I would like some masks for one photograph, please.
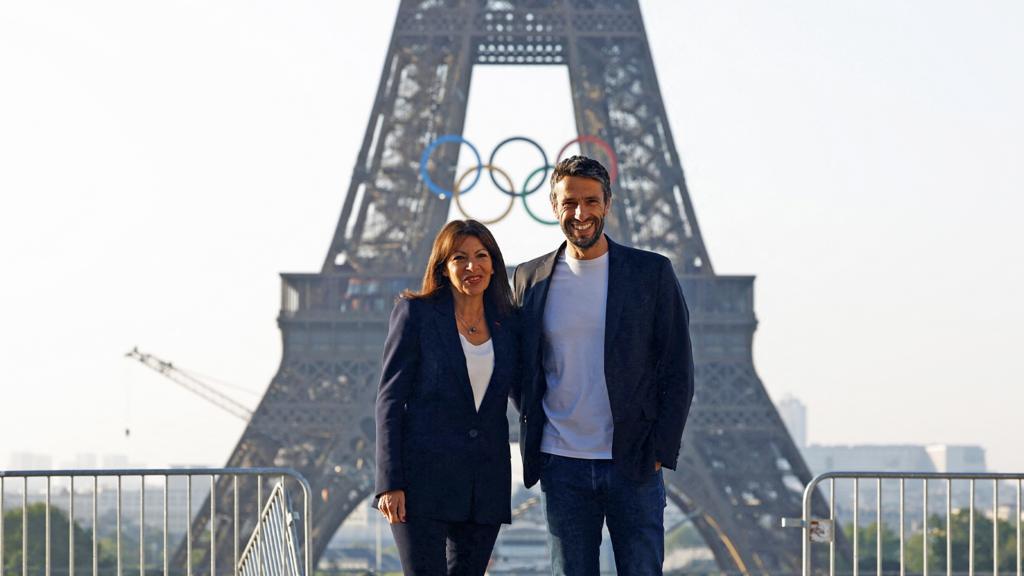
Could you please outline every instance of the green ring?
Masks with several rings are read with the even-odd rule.
[[[538,173],[542,171],[546,172],[555,167],[551,165],[545,165],[536,169],[528,175],[523,184],[523,192],[520,196],[524,208],[530,217],[535,221],[543,225],[547,225],[551,226],[560,224],[558,220],[544,220],[532,212],[527,202],[527,195],[526,190],[532,178]]]

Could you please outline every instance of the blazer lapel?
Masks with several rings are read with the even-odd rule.
[[[524,295],[523,309],[530,335],[527,346],[522,352],[526,354],[532,354],[537,367],[543,366],[543,351],[544,347],[543,322],[546,301],[550,288],[553,273],[559,257],[566,247],[564,240],[560,247],[547,255],[532,272],[527,285],[531,287]],[[536,398],[542,398],[546,388],[546,382],[543,377],[537,378],[530,377],[529,381],[535,384],[531,394]]]
[[[529,295],[530,301],[524,303],[533,317],[541,323],[554,269],[559,257],[566,247],[566,242],[562,242],[558,249],[547,255],[533,272],[533,277],[528,284],[532,287]]]
[[[466,366],[466,361],[455,320],[454,301],[451,293],[447,291],[434,302],[435,313],[434,320],[435,330],[442,345],[442,355],[458,381],[454,384],[460,389],[461,394],[475,411],[475,403]]]

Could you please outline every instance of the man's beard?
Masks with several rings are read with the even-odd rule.
[[[603,234],[604,222],[604,218],[595,217],[590,220],[594,221],[592,236],[586,239],[577,239],[576,235],[576,231],[573,227],[573,221],[565,222],[561,223],[561,229],[568,242],[581,249],[586,250],[593,246],[599,241]]]

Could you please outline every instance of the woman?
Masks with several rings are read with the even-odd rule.
[[[511,473],[506,410],[509,386],[518,373],[518,346],[512,318],[512,296],[501,252],[487,227],[471,219],[448,223],[436,237],[419,292],[406,291],[397,302],[391,316],[376,406],[377,454],[376,491],[379,509],[391,524],[405,574],[428,575],[483,575],[501,523],[510,523]]]

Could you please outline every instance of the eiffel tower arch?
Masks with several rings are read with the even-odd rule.
[[[340,524],[372,491],[374,460],[373,406],[382,347],[395,294],[417,283],[434,235],[448,219],[450,199],[433,194],[419,175],[420,156],[429,143],[442,134],[462,134],[473,65],[568,65],[578,133],[597,136],[611,144],[619,160],[614,209],[606,228],[616,240],[671,257],[690,305],[697,387],[678,470],[665,475],[670,499],[690,517],[723,571],[736,574],[798,572],[801,532],[780,530],[779,519],[801,510],[800,492],[811,476],[756,373],[752,359],[752,340],[757,322],[753,306],[753,276],[716,276],[699,230],[659,88],[637,0],[402,0],[366,132],[331,244],[319,273],[282,275],[282,302],[278,321],[284,343],[281,365],[227,464],[231,466],[292,466],[308,479],[318,497],[312,518],[315,562]],[[457,146],[439,147],[432,156],[431,179],[450,189],[455,177]],[[232,501],[227,485],[217,487],[219,503]],[[241,501],[253,503],[253,486],[245,486]],[[597,147],[583,143],[584,153],[600,157]],[[216,545],[226,551],[231,544],[225,535]]]

